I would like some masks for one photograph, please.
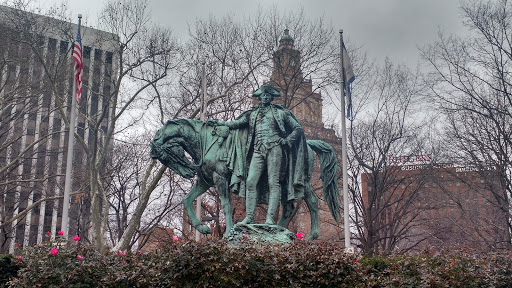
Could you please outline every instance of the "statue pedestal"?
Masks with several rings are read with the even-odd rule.
[[[230,244],[236,246],[236,243],[242,241],[252,241],[260,243],[262,242],[283,244],[292,242],[296,239],[296,235],[287,229],[283,227],[277,225],[259,224],[235,224],[231,231],[231,235],[227,239]]]

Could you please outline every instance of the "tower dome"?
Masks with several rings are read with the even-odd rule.
[[[292,37],[289,33],[289,29],[285,29],[283,34],[279,42],[280,43],[279,46],[288,46],[292,47],[294,43],[294,39]]]

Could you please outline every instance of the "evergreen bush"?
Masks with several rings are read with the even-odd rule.
[[[231,247],[224,241],[211,240],[202,243],[177,241],[150,253],[123,251],[100,253],[93,248],[76,242],[64,246],[53,242],[23,250],[20,258],[9,256],[0,257],[2,273],[1,283],[10,287],[512,287],[512,254],[476,254],[463,251],[448,253],[439,252],[434,255],[427,253],[419,255],[372,256],[346,254],[339,244],[298,240],[288,245],[273,245],[243,241],[238,248]]]

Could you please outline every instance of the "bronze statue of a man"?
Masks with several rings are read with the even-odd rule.
[[[265,224],[275,224],[273,219],[280,201],[284,202],[303,197],[304,189],[304,182],[307,169],[307,151],[303,128],[292,112],[281,105],[272,104],[273,99],[280,96],[280,91],[269,85],[263,85],[253,93],[253,97],[258,97],[261,103],[246,111],[233,121],[209,121],[209,124],[225,125],[232,129],[248,129],[246,144],[247,155],[245,156],[246,164],[246,189],[245,193],[246,201],[246,218],[240,223],[245,224],[253,223],[254,213],[258,198],[268,200],[268,209]]]

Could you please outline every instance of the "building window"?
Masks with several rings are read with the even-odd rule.
[[[110,89],[111,91],[110,87],[111,88],[110,84],[106,83],[103,88],[103,93],[104,97],[106,95],[110,95]]]
[[[103,51],[99,49],[95,49],[94,54],[94,61],[96,62],[101,60],[102,52]]]
[[[50,51],[54,51],[56,50],[56,46],[57,40],[52,38],[49,38],[48,43],[48,50]]]
[[[79,122],[77,125],[77,134],[79,134],[79,136],[83,138],[84,136],[85,124],[83,122]]]
[[[61,54],[65,54],[69,51],[67,51],[68,47],[68,42],[66,41],[60,41],[60,47],[59,51]]]
[[[90,114],[92,115],[96,115],[98,107],[98,97],[95,95],[93,95],[90,97],[91,101],[91,107]]]
[[[57,133],[60,131],[61,127],[61,119],[57,118],[54,118],[53,127],[53,133],[52,138],[54,139],[58,139],[60,135],[60,133]]]
[[[106,53],[106,63],[108,64],[112,64],[113,53],[108,51]]]
[[[87,46],[84,46],[83,54],[83,58],[86,59],[90,59],[91,52],[91,48]]]

